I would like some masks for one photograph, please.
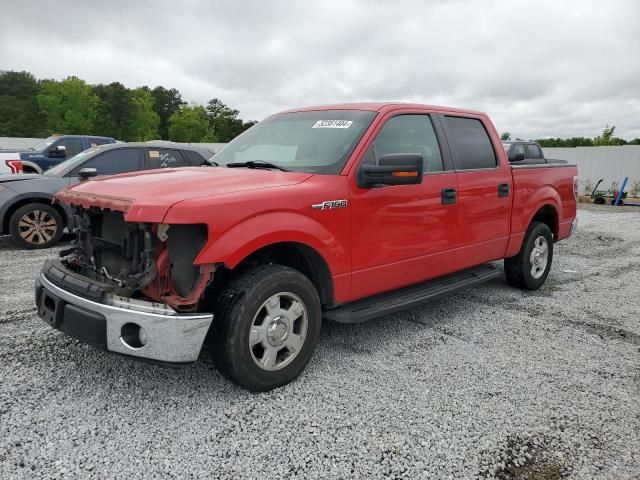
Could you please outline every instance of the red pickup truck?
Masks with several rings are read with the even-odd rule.
[[[456,289],[471,286],[504,274],[489,262],[504,259],[504,273],[509,284],[534,291],[544,283],[551,267],[554,242],[569,237],[576,227],[577,167],[562,164],[510,165],[495,129],[487,115],[478,112],[417,104],[381,103],[300,108],[273,115],[232,141],[211,159],[213,166],[169,169],[120,175],[83,182],[60,192],[56,199],[74,208],[78,236],[73,246],[61,253],[61,259],[47,260],[35,284],[38,315],[55,328],[101,349],[171,365],[195,362],[205,345],[220,370],[229,378],[252,391],[269,390],[294,380],[306,366],[318,341],[322,318],[342,322],[359,322],[410,307]]]

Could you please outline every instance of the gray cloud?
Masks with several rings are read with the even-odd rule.
[[[119,81],[130,87],[163,85],[180,89],[185,100],[203,102],[216,96],[240,111],[244,119],[259,119],[278,110],[309,104],[360,101],[402,100],[471,108],[489,112],[498,129],[526,138],[544,136],[597,135],[607,123],[617,126],[616,135],[628,138],[640,137],[640,3],[635,0],[563,2],[553,1],[357,1],[287,2],[283,1],[149,2],[38,2],[24,1],[4,7],[0,22],[0,69],[29,70],[39,77],[60,78],[74,74],[92,83]]]

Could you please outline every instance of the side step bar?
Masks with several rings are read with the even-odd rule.
[[[323,312],[323,318],[342,323],[360,323],[384,315],[401,311],[410,308],[454,291],[473,286],[502,276],[502,271],[492,265],[483,265],[425,282],[363,299]]]

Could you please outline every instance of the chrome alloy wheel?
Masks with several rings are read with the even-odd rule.
[[[538,279],[543,275],[548,263],[549,251],[549,246],[547,240],[544,236],[540,236],[535,239],[530,257],[530,262],[531,274],[534,279]]]
[[[263,370],[274,371],[283,368],[290,363],[300,352],[304,343],[308,325],[308,314],[305,306],[298,296],[289,292],[280,292],[267,299],[258,310],[252,322],[249,338],[249,346],[253,360]]]
[[[58,229],[57,223],[54,217],[47,212],[42,210],[31,210],[23,215],[18,222],[19,235],[27,242],[33,244],[42,244],[50,241],[55,235]]]

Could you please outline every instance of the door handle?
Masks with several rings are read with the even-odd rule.
[[[455,204],[457,199],[457,193],[455,188],[444,188],[441,192],[442,204],[445,205],[451,204]]]
[[[509,195],[509,184],[507,183],[503,183],[498,185],[498,196],[501,197],[508,197]]]

